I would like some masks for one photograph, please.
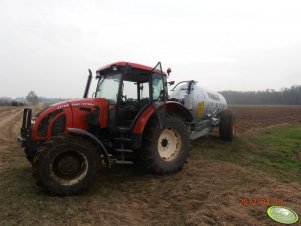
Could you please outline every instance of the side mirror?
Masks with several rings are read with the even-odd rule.
[[[167,71],[168,77],[171,72],[171,68],[168,68]]]

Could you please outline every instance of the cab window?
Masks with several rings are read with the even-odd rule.
[[[124,81],[123,84],[123,95],[127,96],[127,98],[133,100],[137,100],[137,83],[129,81]]]
[[[159,99],[161,90],[164,90],[162,75],[158,73],[153,73],[152,78],[152,84],[153,100],[155,101]]]

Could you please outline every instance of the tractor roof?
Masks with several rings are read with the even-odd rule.
[[[121,67],[126,66],[131,66],[133,68],[142,70],[147,71],[151,71],[154,69],[151,67],[140,64],[128,62],[114,62],[116,63],[112,63],[102,67],[97,70],[97,72],[98,72],[111,68],[113,66],[117,66]],[[166,76],[168,75],[164,72],[162,72],[164,76]],[[160,74],[160,71],[155,69],[155,71],[159,72]]]

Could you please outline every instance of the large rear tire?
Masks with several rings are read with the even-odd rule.
[[[95,173],[96,159],[96,147],[88,140],[76,135],[59,135],[61,136],[54,137],[42,145],[38,152],[35,154],[32,165],[33,171],[33,175],[36,180],[37,185],[41,186],[43,190],[56,195],[72,195],[80,193],[83,190],[88,187],[92,180]]]
[[[155,173],[162,174],[168,174],[176,172],[182,168],[187,159],[189,152],[190,146],[190,140],[187,126],[186,125],[182,118],[176,115],[167,115],[164,129],[160,129],[159,123],[155,121],[150,121],[145,129],[144,136],[143,145],[141,153],[141,157],[146,168],[151,171]]]
[[[219,130],[219,134],[221,139],[227,141],[232,141],[234,137],[236,128],[236,117],[235,113],[229,110],[224,110],[223,112],[222,110],[220,117]]]

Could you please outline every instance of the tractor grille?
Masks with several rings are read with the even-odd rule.
[[[51,135],[54,136],[64,133],[65,128],[66,124],[66,115],[64,114],[65,115],[61,115],[54,123],[51,129]]]
[[[38,127],[37,135],[40,137],[46,137],[47,135],[48,128],[49,124],[54,117],[63,111],[62,109],[57,109],[59,110],[56,110],[50,113],[45,117],[42,120]]]

